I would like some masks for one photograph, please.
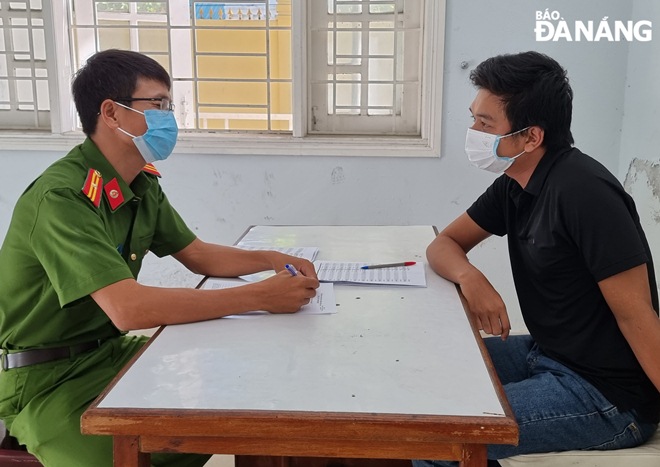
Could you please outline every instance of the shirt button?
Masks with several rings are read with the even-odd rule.
[[[134,261],[137,259],[137,255],[134,253],[133,252],[130,256],[131,260]]]

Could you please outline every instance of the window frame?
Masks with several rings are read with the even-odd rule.
[[[401,137],[393,136],[307,135],[308,110],[307,99],[310,84],[306,67],[312,51],[308,44],[307,29],[301,26],[308,23],[308,1],[292,0],[293,134],[223,133],[180,130],[175,154],[254,155],[337,156],[440,157],[446,0],[425,0],[424,13],[422,88],[420,99],[421,136]],[[48,71],[51,81],[51,131],[28,130],[22,131],[0,130],[0,139],[4,150],[68,150],[84,138],[83,132],[74,130],[77,116],[70,92],[70,78],[73,74],[70,50],[67,14],[64,2],[45,2],[44,3],[45,27],[49,56],[57,59],[48,59]]]

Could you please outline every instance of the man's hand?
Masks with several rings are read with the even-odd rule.
[[[499,335],[504,341],[508,336],[511,328],[505,304],[501,297],[484,275],[475,269],[469,280],[463,281],[460,286],[462,292],[468,303],[469,310],[474,318],[479,329],[491,335]]]
[[[312,298],[316,295],[316,290],[319,286],[319,282],[316,278],[316,274],[312,277],[307,277],[301,273],[293,277],[287,270],[281,270],[276,275],[253,285],[254,289],[263,305],[257,308],[274,313],[292,313],[297,311],[303,306],[309,303]]]
[[[284,270],[286,264],[292,264],[300,274],[307,277],[317,279],[317,274],[313,264],[308,260],[276,252],[271,252],[272,256],[270,260],[272,265],[272,269],[277,272]]]
[[[508,337],[510,330],[510,323],[504,302],[484,275],[468,261],[467,254],[472,248],[490,236],[490,233],[481,228],[469,217],[467,213],[463,213],[437,236],[427,249],[427,258],[432,269],[441,276],[459,285],[464,296],[468,302],[469,310],[479,329],[491,335],[500,335],[504,341]]]

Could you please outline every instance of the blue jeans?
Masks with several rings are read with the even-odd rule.
[[[657,425],[638,423],[634,412],[621,412],[606,399],[592,385],[568,368],[544,355],[529,335],[511,336],[504,342],[498,337],[484,339],[487,348],[519,426],[519,445],[489,445],[487,451],[488,459],[501,459],[521,454],[573,450],[608,450],[632,447],[642,444],[655,432]],[[414,467],[456,466],[457,462],[426,461],[414,460]]]

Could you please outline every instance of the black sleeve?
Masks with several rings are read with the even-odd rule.
[[[508,190],[508,176],[502,175],[494,181],[492,185],[468,208],[467,213],[473,221],[477,223],[481,228],[494,235],[503,236],[507,234],[507,225],[506,218],[507,204],[509,199]]]
[[[633,200],[614,177],[603,171],[568,183],[560,199],[560,208],[567,231],[580,252],[587,267],[596,281],[600,281],[614,275],[650,261],[649,255],[645,247],[645,242]]]

